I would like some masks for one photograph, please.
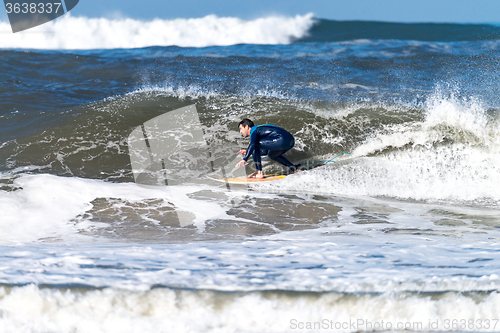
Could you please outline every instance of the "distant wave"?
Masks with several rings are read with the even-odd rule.
[[[409,40],[433,42],[453,42],[466,41],[489,40],[500,40],[500,27],[486,24],[460,24],[428,23],[401,23],[381,22],[359,21],[338,21],[318,19],[305,37],[300,40],[302,42],[330,42],[360,40]]]
[[[0,40],[0,48],[43,49],[100,49],[123,48],[138,48],[152,46],[169,46],[194,47],[221,46],[239,44],[288,44],[297,39],[304,38],[314,23],[313,14],[299,15],[292,17],[266,17],[247,21],[233,17],[219,17],[211,15],[202,18],[142,21],[133,19],[117,19],[74,17],[69,15],[23,33],[11,34],[3,34]],[[9,24],[5,22],[0,22],[0,31],[11,31]]]

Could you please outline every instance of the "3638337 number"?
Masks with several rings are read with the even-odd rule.
[[[451,320],[447,318],[444,322],[444,329],[447,330],[488,330],[493,329],[494,331],[497,327],[498,322],[499,324],[499,319],[479,319],[475,320],[471,319],[468,320],[464,319],[455,319]]]
[[[62,4],[63,3],[6,3],[5,6],[6,6],[7,14],[15,13],[16,14],[22,13],[23,14],[45,14],[58,13]]]

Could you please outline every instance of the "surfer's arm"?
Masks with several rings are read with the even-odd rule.
[[[237,167],[237,168],[245,165],[247,161],[248,157],[248,148],[247,150],[243,149],[239,151],[238,154],[245,154],[246,152],[245,158],[244,156],[243,160],[236,164],[238,165],[234,166]]]
[[[246,164],[246,161],[244,160],[240,161],[236,166],[236,167],[240,167]],[[246,154],[246,150],[244,149],[242,149],[236,154],[240,155],[238,154],[244,154],[242,155]]]
[[[255,149],[256,144],[258,143],[259,139],[258,133],[252,133],[254,134],[250,136],[250,143],[246,151],[245,157],[242,159],[245,161],[249,160],[248,159],[252,154]]]
[[[245,150],[243,149],[238,152],[238,154],[245,154],[243,160],[238,163],[237,164],[235,167],[240,167],[245,165],[248,159],[251,155],[255,148],[255,145],[257,141],[258,143],[257,135],[254,135],[250,137],[251,141],[247,149]]]

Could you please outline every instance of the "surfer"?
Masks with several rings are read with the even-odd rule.
[[[248,176],[250,178],[264,178],[262,170],[261,156],[266,155],[271,159],[280,163],[288,167],[293,172],[298,171],[298,165],[294,165],[282,155],[294,146],[294,140],[293,135],[284,129],[274,125],[267,124],[263,124],[255,126],[253,122],[249,119],[243,119],[239,124],[239,130],[243,137],[250,137],[250,143],[247,149],[242,149],[237,153],[245,155],[242,161],[235,166],[240,167],[246,164],[247,161],[251,154],[254,161],[257,171]]]

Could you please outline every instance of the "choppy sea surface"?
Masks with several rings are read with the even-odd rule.
[[[65,17],[28,34],[1,34],[0,55],[0,332],[349,332],[383,330],[438,331],[500,331],[500,78],[500,28],[493,25],[415,24],[328,21],[309,16],[271,17],[249,21],[211,16],[198,19],[149,22]],[[140,186],[134,182],[127,137],[148,120],[194,104],[214,162],[199,168],[200,182],[189,180],[173,186]],[[238,159],[236,153],[249,144],[236,128],[242,117],[283,127],[295,136],[296,145],[286,156],[293,162],[330,159],[344,152],[350,152],[323,166],[289,176],[277,182],[231,188],[206,178],[221,166]],[[267,161],[263,172],[276,173],[277,166]],[[7,23],[0,22],[0,29],[9,30]]]

